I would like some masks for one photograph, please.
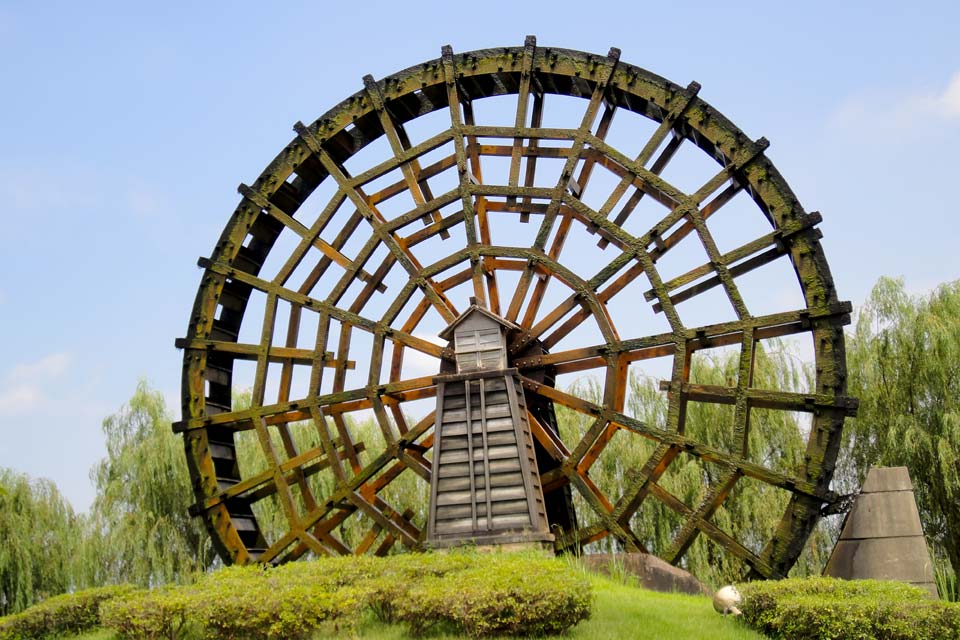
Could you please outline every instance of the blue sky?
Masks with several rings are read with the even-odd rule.
[[[752,136],[770,139],[769,154],[807,209],[823,212],[823,242],[841,297],[860,303],[880,275],[902,276],[915,293],[960,277],[956,150],[960,147],[960,4],[952,2],[658,3],[421,3],[415,13],[403,9],[406,3],[220,3],[0,2],[0,192],[3,250],[0,262],[0,330],[4,336],[0,372],[0,465],[54,480],[78,509],[87,509],[94,495],[86,473],[104,453],[100,422],[125,402],[141,376],[163,392],[177,415],[181,361],[172,340],[183,335],[200,275],[195,258],[209,253],[237,202],[236,185],[251,182],[292,136],[291,123],[312,120],[358,88],[365,73],[380,77],[437,55],[446,42],[459,51],[522,43],[526,33],[536,34],[540,44],[605,53],[611,45],[622,49],[622,59],[682,84],[698,80],[705,98]]]

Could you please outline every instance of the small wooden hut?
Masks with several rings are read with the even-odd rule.
[[[517,327],[471,301],[471,306],[439,335],[451,341],[455,351],[456,373],[438,376],[436,423],[427,543],[434,547],[446,547],[464,544],[488,545],[525,543],[542,544],[554,540],[550,534],[524,396],[517,369],[507,367],[507,333]]]

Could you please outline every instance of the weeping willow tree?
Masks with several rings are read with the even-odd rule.
[[[430,487],[412,472],[404,472],[392,481],[379,495],[399,513],[409,510],[413,512],[415,521],[425,522]],[[278,430],[271,429],[270,434],[273,449],[282,457],[289,458],[314,450],[323,451],[317,428],[311,421],[289,424],[289,442],[285,443]],[[384,451],[386,446],[382,432],[372,416],[365,420],[355,420],[350,416],[344,416],[344,425],[359,448],[358,458],[362,467],[372,461],[368,452]],[[327,468],[312,474],[303,480],[310,490],[304,493],[298,480],[290,485],[294,500],[294,507],[302,516],[312,508],[310,499],[321,502],[334,492],[334,477],[331,469]],[[288,531],[290,526],[279,500],[275,494],[253,503],[252,508],[267,542],[276,541]],[[237,461],[242,477],[250,477],[267,469],[270,465],[255,431],[245,431],[236,434]],[[359,513],[345,521],[338,531],[345,546],[355,548],[374,525],[373,520]],[[251,398],[249,390],[235,391],[233,407],[241,409],[250,406]],[[336,434],[335,425],[329,424],[332,434]]]
[[[8,469],[0,468],[0,616],[17,612],[49,596],[65,592],[71,587],[75,555],[80,535],[78,517],[50,480],[34,480]]]
[[[782,489],[746,478],[740,478],[731,494],[712,517],[712,522],[756,553],[778,523],[791,495]],[[770,468],[785,471],[802,466],[810,420],[793,412],[755,409],[751,410],[747,457]],[[618,495],[653,453],[657,444],[628,433],[618,433],[591,469],[591,477],[606,495]],[[810,387],[809,373],[801,361],[781,342],[773,341],[768,349],[756,350],[754,386],[760,388],[800,390]],[[695,508],[704,500],[708,487],[723,482],[724,469],[681,453],[658,482],[668,491]],[[731,452],[738,448],[734,441],[734,407],[726,405],[692,402],[687,405],[686,432],[697,440]],[[682,560],[683,566],[706,583],[716,586],[742,578],[746,566],[722,551],[715,543],[699,535]],[[677,514],[653,498],[646,500],[630,524],[649,552],[657,554],[667,551],[681,524]],[[666,394],[659,390],[658,380],[631,371],[626,411],[639,420],[665,429],[667,408]],[[697,353],[691,367],[691,383],[727,385],[738,376],[739,354],[732,350],[713,354]],[[832,545],[831,534],[825,526],[817,527],[793,573],[797,575],[820,573]],[[590,426],[585,415],[558,406],[558,420],[563,440],[573,442]],[[599,381],[589,378],[579,380],[569,392],[593,402],[602,403],[603,391]],[[589,526],[593,514],[575,492],[577,516]],[[604,550],[618,550],[615,542],[608,538],[600,543]]]
[[[937,555],[948,559],[955,573],[960,571],[960,280],[942,285],[927,297],[911,297],[905,292],[902,280],[883,278],[875,286],[867,302],[860,311],[847,348],[850,394],[860,398],[859,415],[845,430],[848,466],[844,470],[848,480],[858,487],[870,466],[907,466],[911,474],[924,530]]]
[[[188,508],[193,499],[181,438],[170,430],[171,419],[161,394],[152,390],[141,380],[133,396],[119,412],[106,418],[103,423],[107,454],[90,472],[97,492],[87,525],[80,582],[87,584],[102,584],[128,582],[144,586],[186,581],[207,567],[212,557],[208,536],[199,522],[188,515]]]

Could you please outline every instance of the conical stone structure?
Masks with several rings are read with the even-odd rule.
[[[860,492],[845,520],[842,532],[824,571],[824,575],[847,579],[882,579],[903,581],[925,588],[936,598],[937,589],[908,470],[906,467],[871,468]]]

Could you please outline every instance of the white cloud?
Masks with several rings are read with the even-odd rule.
[[[898,96],[891,92],[871,92],[850,97],[842,103],[832,118],[832,124],[851,130],[865,130],[871,133],[892,133],[912,131],[938,123],[960,122],[960,71],[956,71],[942,90],[918,92]]]
[[[51,353],[36,361],[17,364],[5,374],[3,387],[0,391],[0,416],[20,415],[37,410],[48,403],[44,389],[48,388],[50,381],[61,376],[67,371],[73,358],[71,354],[65,352]]]
[[[24,414],[30,412],[40,406],[43,401],[43,393],[37,384],[20,384],[5,388],[0,393],[0,415],[11,415]]]
[[[960,118],[960,70],[953,75],[945,91],[936,99],[936,105],[945,117]]]
[[[71,353],[60,352],[47,355],[39,360],[32,362],[18,364],[7,374],[7,378],[11,380],[29,381],[58,376],[64,373],[68,368],[72,359]]]

